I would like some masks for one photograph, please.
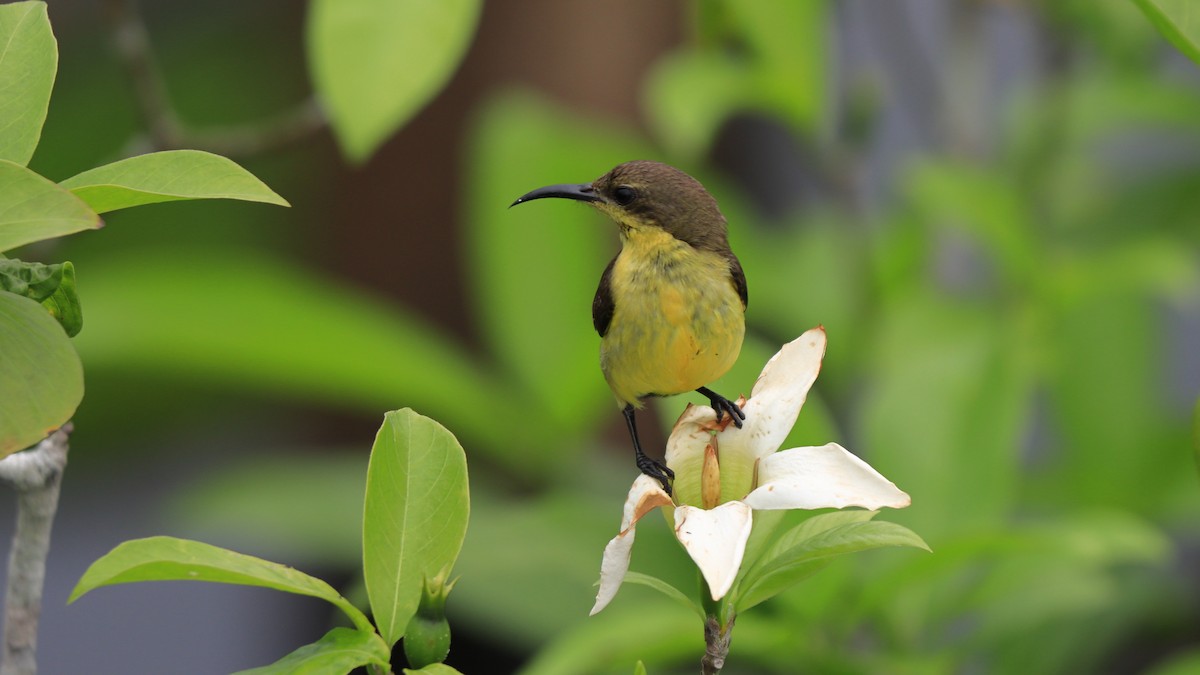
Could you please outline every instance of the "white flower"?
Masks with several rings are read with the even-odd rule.
[[[689,406],[678,420],[667,443],[666,464],[675,472],[674,501],[654,479],[641,474],[635,481],[626,501],[620,532],[604,549],[599,593],[590,614],[596,614],[613,599],[628,569],[637,521],[659,506],[674,506],[675,534],[706,580],[714,601],[728,593],[739,571],[753,521],[752,510],[840,508],[855,506],[873,510],[883,507],[902,508],[910,505],[910,497],[856,456],[836,443],[777,451],[791,429],[819,371],[826,344],[825,330],[818,326],[785,345],[765,366],[748,399],[741,406],[747,417],[743,427],[715,423],[715,413],[709,406]]]

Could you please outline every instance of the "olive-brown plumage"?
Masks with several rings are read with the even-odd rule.
[[[513,205],[540,198],[557,197],[587,202],[613,219],[618,226],[622,249],[603,271],[593,303],[593,323],[601,338],[600,367],[624,414],[632,437],[639,469],[658,479],[669,492],[670,469],[644,454],[637,434],[634,412],[645,396],[666,396],[696,390],[709,398],[720,419],[726,412],[739,427],[745,416],[737,405],[704,386],[723,375],[735,362],[743,340],[747,289],[744,272],[728,244],[726,221],[713,198],[700,183],[680,170],[657,162],[637,161],[623,163],[589,184],[548,186],[531,192],[516,200]]]

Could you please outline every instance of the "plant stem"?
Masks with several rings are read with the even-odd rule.
[[[732,599],[729,594],[718,600],[711,600],[712,594],[706,581],[700,576],[700,600],[706,616],[704,626],[706,649],[701,662],[701,675],[717,675],[723,667],[730,648],[733,627],[736,617]]]
[[[701,662],[701,675],[717,675],[722,669],[730,647],[734,617],[730,617],[727,623],[723,626],[717,617],[711,614],[706,618],[704,631],[705,635],[706,650]]]
[[[67,462],[68,438],[72,426],[68,423],[30,450],[19,452],[0,460],[0,478],[11,484],[18,492],[17,519],[9,562],[4,612],[3,653],[0,675],[35,675],[37,671],[36,660],[37,631],[40,614],[46,564],[53,520],[57,506],[62,475]]]

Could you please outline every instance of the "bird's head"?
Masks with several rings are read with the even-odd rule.
[[[591,183],[551,185],[531,191],[513,202],[512,206],[540,198],[563,198],[586,202],[606,214],[620,226],[625,236],[647,228],[658,228],[697,248],[709,250],[727,248],[726,222],[714,199],[700,183],[686,173],[668,165],[651,161],[640,160],[620,164]]]

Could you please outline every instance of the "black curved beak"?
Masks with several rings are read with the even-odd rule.
[[[536,199],[549,198],[562,198],[588,202],[599,202],[603,199],[596,194],[591,184],[561,184],[552,185],[536,189],[520,197],[513,202],[510,207]]]

